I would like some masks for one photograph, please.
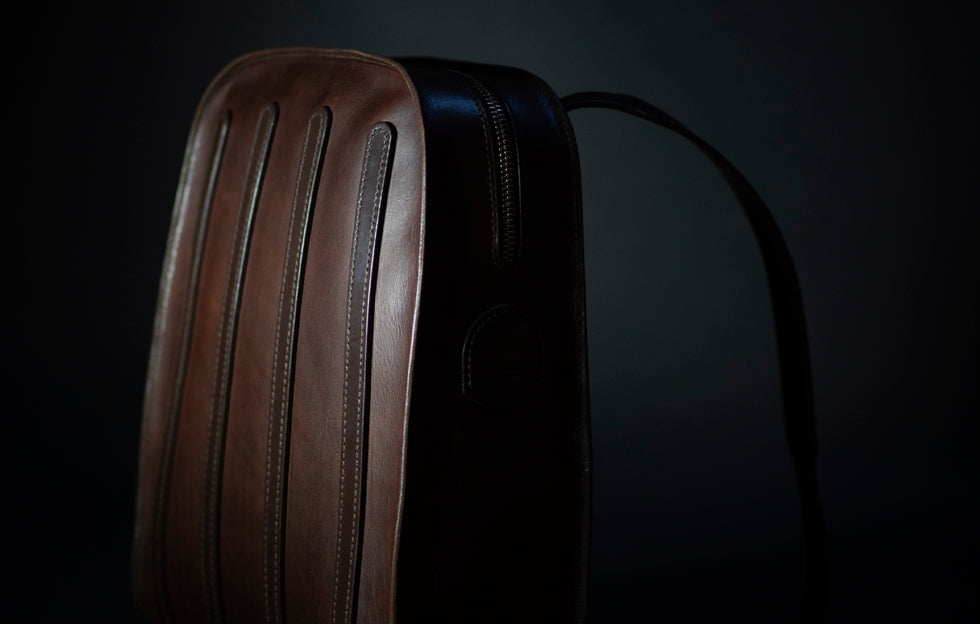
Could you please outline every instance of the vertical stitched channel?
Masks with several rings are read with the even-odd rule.
[[[167,407],[163,444],[161,451],[151,515],[150,540],[150,554],[146,559],[156,598],[158,614],[165,623],[170,620],[165,574],[163,568],[163,556],[165,537],[165,521],[170,490],[170,482],[180,403],[184,388],[187,362],[189,356],[190,336],[194,321],[204,245],[206,240],[215,187],[223,158],[231,121],[231,111],[224,111],[220,116],[212,150],[207,183],[195,230],[190,269],[178,341],[178,350],[172,389]]]
[[[208,420],[208,433],[203,482],[200,542],[200,572],[209,622],[223,622],[223,609],[218,568],[219,549],[217,536],[220,508],[221,465],[224,453],[224,440],[227,423],[229,393],[242,291],[256,209],[278,117],[278,106],[273,103],[265,106],[260,112],[250,152],[241,202],[236,222],[221,308]]]
[[[305,264],[309,227],[312,217],[330,121],[330,111],[326,108],[317,108],[310,117],[302,150],[290,219],[277,315],[269,410],[264,497],[263,574],[265,621],[278,623],[286,619],[281,598],[283,581],[282,568],[282,549],[285,501],[285,485],[288,467],[287,455],[291,410],[291,387],[293,378],[296,331],[298,326],[303,268]]]
[[[373,304],[372,289],[378,236],[392,152],[394,133],[390,124],[380,123],[372,127],[367,142],[356,209],[349,273],[346,324],[344,382],[342,412],[341,455],[336,562],[332,598],[332,624],[349,623],[352,617],[360,539],[364,434],[367,424],[369,357],[371,348],[370,323]],[[365,194],[373,191],[369,206],[365,205]],[[339,612],[342,619],[338,619],[338,600],[342,603]],[[351,399],[352,389],[356,399]]]

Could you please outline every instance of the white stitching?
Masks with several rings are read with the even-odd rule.
[[[390,144],[390,134],[385,126],[376,124],[369,135],[362,168],[355,220],[348,288],[345,358],[345,378],[343,398],[341,450],[340,495],[338,522],[336,561],[340,560],[342,544],[345,479],[347,424],[346,416],[349,399],[350,370],[348,365],[351,337],[350,333],[351,309],[353,301],[354,273],[358,246],[358,236],[363,205],[363,198],[369,162],[376,135],[384,131],[383,159],[379,166],[378,181],[372,206],[372,218],[368,242],[374,241],[379,216],[383,182],[388,166],[388,152]],[[357,415],[362,415],[364,376],[364,351],[366,339],[367,308],[366,303],[368,283],[372,272],[366,269],[361,291],[361,318],[357,388],[358,392]],[[350,617],[350,598],[354,568],[353,563],[356,550],[355,545],[357,534],[356,526],[359,509],[355,504],[352,515],[348,576],[346,580],[344,615],[345,621]],[[355,422],[357,439],[354,444],[355,468],[360,465],[360,452],[361,418],[357,417]],[[332,619],[335,623],[339,572],[335,567],[332,602]],[[360,485],[360,469],[354,471],[353,489],[357,492]],[[371,245],[372,257],[375,245]]]
[[[359,189],[353,234],[352,248],[350,258],[345,336],[344,376],[345,377],[341,418],[342,425],[341,440],[341,462],[339,493],[340,491],[337,536],[337,546],[335,560],[339,562],[341,554],[341,538],[343,530],[345,477],[344,468],[346,461],[346,439],[347,421],[346,416],[349,397],[348,389],[349,383],[349,366],[348,359],[351,338],[350,331],[351,309],[353,294],[354,273],[356,261],[357,237],[360,225],[361,209],[363,200],[364,184],[367,174],[367,165],[369,160],[371,143],[379,128],[374,128],[368,137],[368,148],[365,153],[359,185]],[[336,622],[336,601],[339,577],[335,568],[333,586],[331,620]]]
[[[197,162],[197,155],[202,138],[199,127],[200,119],[196,117],[189,142],[185,150],[185,165],[182,169],[178,189],[178,198],[168,234],[168,245],[153,331],[153,347],[150,360],[146,393],[149,397],[150,380],[157,374],[162,356],[161,337],[165,323],[164,317],[169,315],[169,307],[179,247],[178,237],[184,230],[184,221],[188,212],[190,179]],[[154,599],[161,621],[170,621],[164,594],[162,549],[162,534],[165,530],[163,514],[165,483],[168,479],[167,469],[172,427],[171,409],[168,413],[165,428],[165,438],[155,482],[156,494],[151,503],[149,540],[150,553],[143,553],[146,572],[153,587]],[[144,421],[147,413],[148,400],[144,407]]]
[[[226,394],[230,349],[226,347],[230,331],[229,318],[226,314],[233,277],[241,272],[241,266],[248,241],[244,235],[240,243],[231,247],[221,308],[221,318],[216,349],[208,424],[208,434],[206,452],[205,478],[202,487],[202,514],[200,534],[201,548],[201,580],[210,619],[217,619],[216,586],[209,591],[209,573],[215,574],[214,522],[216,514],[210,513],[217,502],[213,501],[215,490],[216,465],[218,460],[215,446],[217,442],[215,404],[216,396]],[[262,133],[263,124],[271,124],[262,118],[269,115],[267,107],[262,112],[252,143],[248,162],[250,167],[255,167],[247,184],[252,195],[250,211],[254,209],[254,188],[261,174],[261,164],[256,163],[256,149],[260,143],[267,144],[271,133],[271,125]],[[243,222],[240,206],[232,241],[237,243],[242,231]],[[236,284],[236,299],[240,284]]]
[[[275,552],[272,557],[273,575],[273,602],[270,614],[268,569],[269,565],[269,511],[273,504],[270,498],[270,476],[272,460],[271,444],[275,409],[275,390],[280,374],[282,378],[282,389],[279,416],[279,436],[276,463],[276,489],[275,500],[279,502],[282,490],[282,469],[285,420],[288,398],[289,375],[282,373],[280,365],[280,330],[282,326],[283,298],[286,289],[281,286],[278,304],[269,412],[270,416],[267,438],[263,548],[263,580],[265,603],[265,614],[267,623],[274,614],[275,622],[280,622],[280,608],[279,559],[278,555],[281,518],[281,510],[277,504],[273,510],[275,527],[273,535],[273,545]],[[298,183],[294,191],[293,205],[288,230],[284,270],[293,273],[290,288],[290,305],[287,324],[287,341],[283,365],[288,365],[292,350],[297,285],[299,272],[298,262],[302,255],[302,244],[293,254],[293,237],[300,187]],[[326,117],[322,108],[314,112],[309,121],[300,160],[300,176],[307,172],[310,137],[314,135],[312,127],[315,122],[319,122],[319,131],[315,136],[317,154],[322,146],[325,130]],[[316,171],[310,171],[302,209],[304,222],[308,217]],[[314,168],[319,160],[314,157],[312,161]],[[291,255],[293,264],[289,264]]]
[[[361,308],[361,316],[358,382],[358,393],[357,397],[358,405],[357,414],[363,415],[363,402],[365,381],[364,350],[366,345],[367,325],[368,318],[367,307],[368,285],[372,274],[372,270],[365,270],[362,287]],[[376,244],[371,244],[375,239],[379,217],[384,178],[387,171],[388,153],[390,137],[390,133],[385,133],[381,152],[384,159],[380,164],[372,209],[372,219],[368,241],[370,246],[372,262]],[[359,506],[354,506],[349,563],[345,620],[349,615],[351,602],[350,595],[353,586],[352,579],[354,571],[353,563],[356,549],[355,545],[357,534],[356,526],[359,513]],[[354,467],[360,467],[360,456],[361,444],[357,444],[361,436],[361,425],[363,421],[363,416],[356,419],[355,456]],[[359,491],[360,481],[360,468],[354,472],[355,486],[355,491]]]
[[[164,433],[164,438],[155,485],[156,489],[152,510],[151,557],[147,557],[148,568],[160,602],[161,618],[165,621],[170,618],[162,604],[164,591],[163,574],[154,574],[157,566],[162,566],[162,534],[165,529],[163,515],[165,493],[169,492],[168,484],[172,465],[172,453],[176,432],[176,422],[179,411],[178,403],[180,399],[178,393],[183,386],[189,342],[189,327],[197,297],[197,281],[194,276],[198,269],[203,248],[200,238],[206,234],[206,221],[213,198],[213,192],[230,121],[229,111],[225,111],[219,118],[219,124],[212,147],[211,164],[208,170],[208,180],[197,221],[190,265],[186,297],[181,323],[178,358],[168,405]],[[178,247],[175,232],[170,232],[174,251]],[[190,167],[194,167],[195,156],[191,158]],[[181,184],[189,186],[185,178]],[[175,255],[168,262],[176,262]],[[186,195],[186,186],[181,192]],[[158,564],[154,558],[161,558]],[[190,201],[185,198],[181,202]]]

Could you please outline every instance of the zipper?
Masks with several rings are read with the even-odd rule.
[[[489,138],[496,191],[495,221],[497,232],[495,250],[495,258],[504,269],[512,269],[518,261],[520,246],[520,197],[516,141],[514,129],[506,108],[501,98],[482,82],[471,75],[467,75],[479,95],[480,104],[491,127]]]

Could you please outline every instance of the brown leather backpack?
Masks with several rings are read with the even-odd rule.
[[[582,622],[586,617],[591,488],[582,226],[578,155],[567,111],[589,105],[620,109],[666,126],[694,141],[718,167],[740,199],[762,248],[772,293],[783,382],[787,431],[801,492],[807,540],[806,621],[821,619],[826,599],[825,540],[815,480],[815,438],[803,310],[792,262],[775,223],[758,195],[726,159],[670,117],[636,98],[595,92],[559,99],[541,79],[517,69],[425,59],[396,61],[351,51],[284,48],[251,54],[235,61],[213,81],[200,103],[188,140],[160,289],[143,417],[133,562],[133,591],[145,615],[156,622]]]

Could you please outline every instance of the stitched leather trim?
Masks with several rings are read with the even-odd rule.
[[[208,440],[202,492],[202,516],[200,539],[200,570],[209,619],[213,622],[223,622],[223,610],[218,566],[219,554],[219,542],[217,538],[220,508],[221,468],[224,452],[224,437],[227,425],[228,401],[241,297],[254,219],[266,166],[278,117],[278,106],[273,103],[265,106],[260,112],[250,153],[242,198],[236,223],[221,309],[208,423]]]
[[[231,111],[224,111],[220,116],[212,150],[207,184],[195,231],[190,271],[184,308],[181,318],[178,353],[173,385],[168,404],[163,445],[155,488],[151,518],[151,552],[146,561],[156,598],[158,613],[162,621],[170,621],[167,599],[166,577],[163,566],[163,556],[166,528],[165,520],[170,489],[170,481],[177,427],[189,353],[191,331],[194,321],[203,254],[218,175],[223,158],[232,117]]]
[[[291,406],[291,390],[294,372],[294,356],[304,270],[310,223],[316,198],[331,116],[328,108],[317,108],[309,119],[300,160],[298,177],[293,199],[278,306],[270,397],[265,476],[263,549],[263,584],[266,622],[282,622],[285,618],[282,599],[283,571],[282,565],[284,520]]]
[[[351,622],[355,615],[356,583],[361,541],[362,475],[364,468],[365,444],[368,419],[371,337],[376,253],[393,152],[394,128],[386,123],[377,123],[370,131],[365,152],[357,204],[351,252],[346,321],[345,372],[342,417],[341,466],[337,546],[331,620],[334,624]]]

